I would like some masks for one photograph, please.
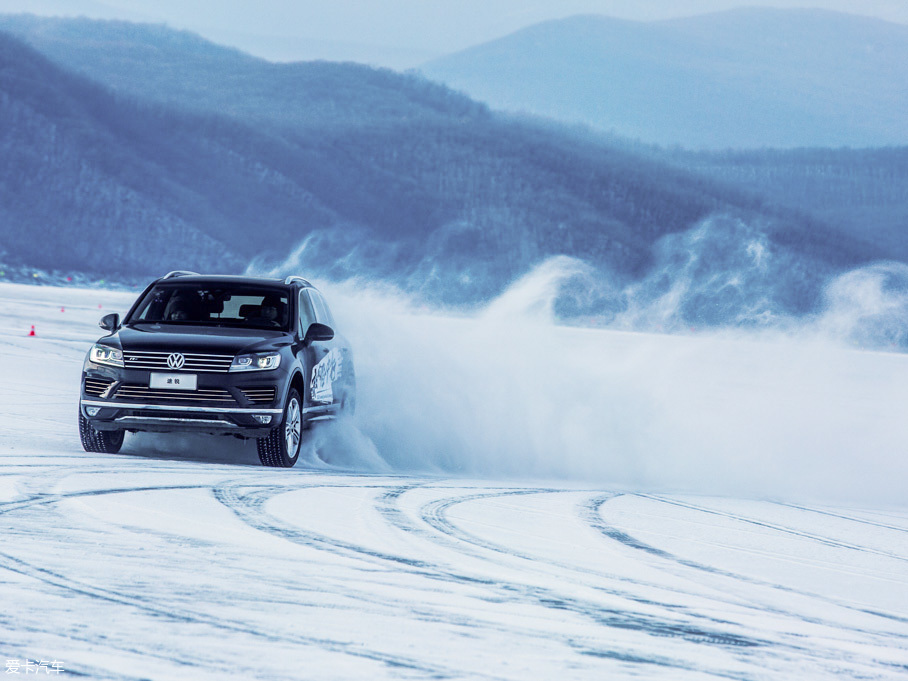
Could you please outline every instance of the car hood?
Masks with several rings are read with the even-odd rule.
[[[141,324],[120,328],[117,332],[104,341],[118,343],[123,351],[162,351],[167,350],[178,352],[221,354],[238,354],[244,352],[256,352],[273,350],[292,343],[292,335],[279,330],[245,329],[222,327],[195,327],[167,324]]]

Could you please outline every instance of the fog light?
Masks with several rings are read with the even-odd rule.
[[[263,424],[269,424],[272,419],[272,415],[261,415],[257,414],[252,416],[260,423]]]
[[[99,407],[86,407],[86,412],[88,416],[93,417],[97,415],[99,413],[100,409]]]

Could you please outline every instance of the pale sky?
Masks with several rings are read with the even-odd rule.
[[[647,20],[693,15],[741,6],[816,7],[876,17],[908,25],[908,0],[548,0],[337,0],[109,0],[0,0],[0,13],[29,12],[42,15],[85,16],[169,24],[173,28],[192,30],[217,43],[232,45],[250,53],[276,61],[311,59],[351,60],[396,68],[412,68],[427,60],[506,35],[534,23],[579,14],[600,14],[623,18]]]

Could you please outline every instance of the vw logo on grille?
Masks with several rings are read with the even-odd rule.
[[[171,353],[167,358],[167,364],[170,369],[177,370],[183,367],[185,362],[185,358],[183,354],[179,353]]]

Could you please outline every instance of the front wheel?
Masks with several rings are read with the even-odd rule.
[[[79,429],[81,444],[86,452],[115,454],[119,452],[122,446],[125,435],[125,430],[102,431],[95,429],[82,413],[80,408],[79,417]]]
[[[258,453],[261,462],[264,466],[281,467],[293,467],[298,460],[301,447],[303,426],[302,401],[297,389],[290,389],[284,409],[282,425],[273,429],[267,436],[256,440]]]

